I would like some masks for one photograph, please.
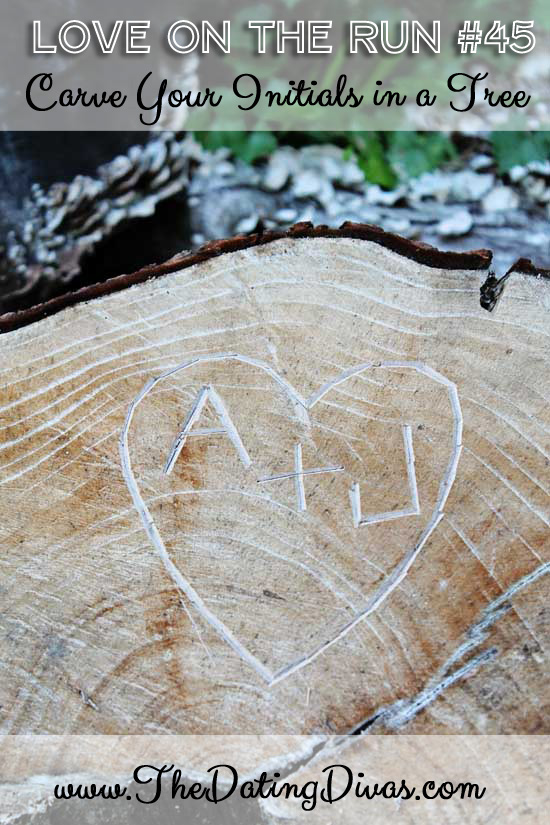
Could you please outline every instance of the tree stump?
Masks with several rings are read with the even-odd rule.
[[[478,295],[491,261],[488,252],[442,253],[369,227],[346,225],[339,231],[299,225],[284,236],[262,235],[215,243],[194,253],[0,320],[2,357],[1,428],[2,572],[1,713],[4,733],[215,733],[338,734],[370,728],[411,733],[549,733],[548,611],[550,448],[549,377],[550,283],[531,274],[511,273],[494,313],[481,308]]]

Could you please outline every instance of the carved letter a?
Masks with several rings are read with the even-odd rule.
[[[166,475],[170,474],[187,439],[193,426],[198,420],[206,403],[210,402],[217,414],[221,428],[196,430],[191,434],[195,436],[204,435],[226,435],[232,442],[242,463],[247,467],[251,465],[251,460],[225,405],[222,399],[212,386],[208,385],[201,388],[190,411],[174,441],[169,453],[164,469]]]

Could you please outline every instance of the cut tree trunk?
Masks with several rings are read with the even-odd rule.
[[[302,224],[284,236],[262,235],[213,244],[197,253],[3,319],[1,413],[2,610],[0,711],[4,733],[222,733],[331,734],[369,728],[421,733],[550,733],[548,576],[550,501],[550,282],[530,274],[512,273],[493,313],[480,308],[479,293],[491,260],[487,252],[443,253],[364,226],[318,231]]]

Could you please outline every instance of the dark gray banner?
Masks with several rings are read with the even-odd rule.
[[[409,4],[319,0],[269,0],[261,3],[248,0],[192,0],[184,5],[174,0],[151,2],[119,0],[72,1],[48,0],[41,2],[1,0],[0,53],[1,68],[0,113],[4,130],[117,130],[190,128],[204,130],[271,129],[277,130],[542,129],[549,127],[550,15],[547,5],[536,0],[521,4],[459,0],[451,5],[425,0]]]

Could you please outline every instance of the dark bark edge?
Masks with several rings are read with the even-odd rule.
[[[493,253],[484,249],[467,252],[441,251],[425,243],[404,238],[372,225],[347,222],[337,229],[322,225],[315,227],[310,223],[298,223],[286,231],[268,231],[251,235],[241,235],[228,239],[212,241],[194,251],[176,256],[161,264],[154,264],[141,269],[134,273],[117,276],[106,281],[67,293],[25,310],[0,315],[0,334],[20,328],[56,313],[65,308],[117,292],[128,287],[145,282],[150,279],[183,269],[223,254],[263,245],[285,238],[353,238],[373,242],[426,266],[451,270],[486,270],[490,265]]]
[[[537,268],[528,258],[519,258],[500,279],[493,272],[489,272],[486,280],[480,288],[480,303],[483,308],[490,312],[494,310],[504,291],[504,289],[509,278],[513,273],[517,273],[550,279],[550,269]]]

